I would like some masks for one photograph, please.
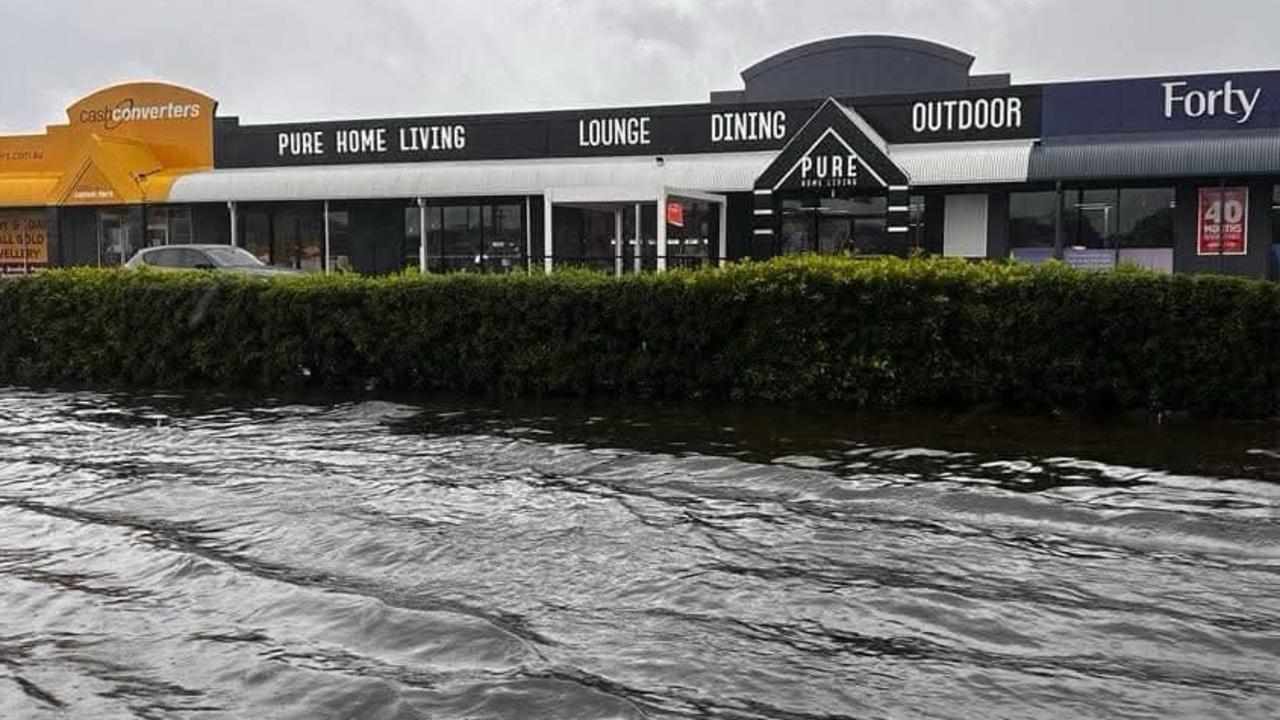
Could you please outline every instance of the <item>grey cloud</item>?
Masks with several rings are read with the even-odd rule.
[[[223,113],[240,115],[248,122],[384,115],[523,110],[705,100],[708,91],[738,87],[738,71],[773,52],[813,39],[853,33],[893,33],[921,36],[959,47],[977,56],[979,72],[1012,72],[1016,81],[1271,67],[1280,66],[1272,32],[1280,23],[1280,4],[1272,0],[905,0],[337,0],[258,0],[251,2],[192,0],[141,0],[110,4],[84,0],[0,0],[0,132],[29,131],[63,120],[62,110],[74,99],[100,87],[125,80],[157,78],[195,87],[221,100]]]

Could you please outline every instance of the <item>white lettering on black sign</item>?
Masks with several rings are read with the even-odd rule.
[[[462,150],[466,148],[466,128],[462,125],[450,126],[420,126],[400,128],[400,149],[405,152],[432,152]]]
[[[579,147],[585,148],[627,146],[647,146],[651,143],[650,120],[649,116],[638,117],[600,118],[579,120]]]
[[[1246,124],[1251,119],[1261,97],[1262,88],[1256,88],[1252,92],[1235,88],[1233,80],[1227,80],[1221,89],[1184,91],[1190,84],[1185,81],[1163,83],[1164,92],[1164,117],[1171,120],[1179,113],[1186,118],[1197,119],[1205,117],[1216,117],[1220,114],[1236,119],[1236,124]]]
[[[711,117],[711,139],[713,143],[771,141],[785,139],[787,133],[786,114],[782,111],[755,111],[743,112],[714,113]]]
[[[812,188],[853,187],[857,185],[859,160],[857,155],[852,154],[846,155],[833,154],[829,155],[807,156],[802,159],[800,165],[800,188]]]
[[[426,153],[464,150],[467,145],[467,131],[464,125],[448,125],[444,126],[415,126],[398,128],[399,145],[395,149],[402,153]],[[349,156],[385,155],[393,151],[388,129],[384,127],[366,128],[341,128],[333,131],[332,148],[335,155]],[[277,155],[281,157],[298,157],[325,156],[329,149],[324,130],[281,132],[277,134]]]
[[[278,134],[277,144],[279,156],[308,156],[323,155],[325,151],[324,139],[322,131],[304,131],[300,132],[282,132]]]
[[[1023,126],[1023,102],[1021,98],[1007,98],[957,99],[953,100],[918,102],[912,106],[912,129],[916,134],[931,133],[1018,129]]]
[[[386,128],[369,128],[367,129],[348,129],[338,130],[336,134],[336,151],[340,154],[358,154],[381,153],[387,151]]]

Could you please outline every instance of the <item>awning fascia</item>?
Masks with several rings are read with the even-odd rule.
[[[1280,175],[1280,133],[1273,131],[1220,131],[1200,133],[1162,134],[1139,134],[1116,137],[1081,137],[1047,140],[1036,147],[1031,154],[1029,177],[1032,182],[1143,179],[1177,179],[1182,178]]]
[[[192,173],[175,180],[167,198],[172,203],[239,202],[267,202],[417,198],[545,196],[548,192],[567,202],[654,201],[665,187],[695,188],[707,192],[748,192],[774,157],[774,153],[735,153],[725,154],[654,157],[606,157],[602,158],[456,162],[439,162],[235,169],[223,169]]]
[[[1034,140],[1016,140],[921,144],[902,144],[890,146],[890,154],[909,176],[914,187],[996,184],[1022,184],[1027,182]]]

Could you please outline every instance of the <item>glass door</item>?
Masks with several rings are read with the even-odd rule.
[[[102,208],[98,212],[98,266],[110,267],[122,265],[130,259],[133,250],[130,232],[129,214],[127,210]]]
[[[1075,233],[1071,245],[1064,250],[1064,259],[1069,265],[1089,269],[1101,269],[1114,268],[1118,263],[1118,248],[1115,242],[1115,223],[1117,219],[1115,190],[1083,190],[1075,206]]]
[[[887,198],[880,196],[852,196],[854,197],[818,198],[814,197],[784,199],[782,205],[779,254],[787,255],[809,253],[873,256],[904,253],[906,248],[891,242],[887,229]]]
[[[817,212],[815,216],[817,227],[817,251],[821,254],[833,254],[852,253],[854,249],[854,220],[853,216],[843,212]]]

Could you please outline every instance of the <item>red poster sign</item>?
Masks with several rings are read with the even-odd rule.
[[[672,226],[682,228],[684,227],[684,211],[683,204],[679,202],[669,202],[667,206],[667,223]]]
[[[1199,192],[1198,233],[1198,254],[1202,256],[1211,255],[1247,255],[1248,217],[1248,189],[1243,187],[1201,188]]]

